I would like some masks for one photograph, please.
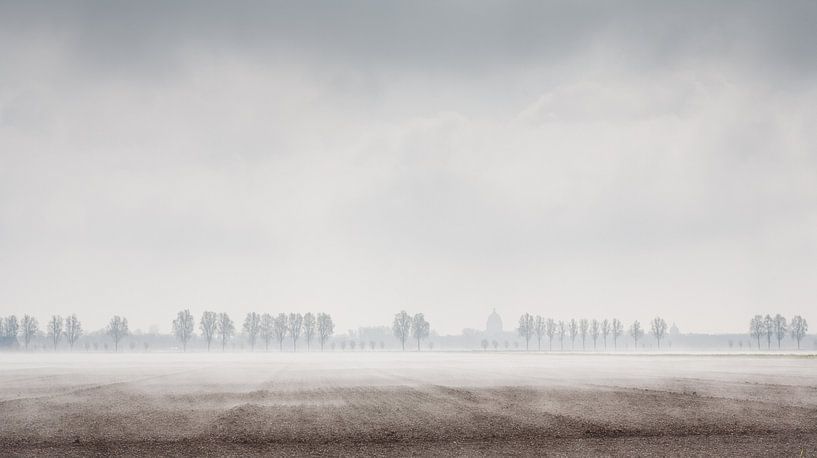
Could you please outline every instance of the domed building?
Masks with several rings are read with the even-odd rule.
[[[501,317],[499,316],[494,308],[492,313],[489,316],[486,323],[486,333],[489,335],[497,335],[503,333],[503,325]]]

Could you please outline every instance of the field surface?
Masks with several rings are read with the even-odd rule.
[[[183,354],[0,354],[0,455],[184,455],[189,456],[254,454],[277,455],[493,455],[817,456],[817,359],[808,356],[622,355],[570,355],[539,353],[469,353],[331,352],[327,353]]]

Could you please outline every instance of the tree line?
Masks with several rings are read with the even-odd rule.
[[[307,351],[311,350],[311,342],[317,337],[321,351],[328,340],[334,333],[334,324],[330,314],[320,313],[316,315],[312,313],[280,313],[276,316],[266,313],[249,312],[245,317],[242,329],[253,351],[260,340],[264,342],[265,350],[269,350],[270,343],[274,341],[278,343],[279,350],[283,352],[285,340],[292,340],[292,351],[297,351],[297,346],[299,339],[303,338],[307,346]],[[209,351],[214,340],[218,339],[224,351],[228,339],[235,335],[235,325],[226,313],[217,313],[210,311],[204,311],[199,322],[199,329]],[[172,324],[173,333],[182,344],[183,350],[186,350],[187,343],[194,335],[194,319],[189,310],[181,310]]]
[[[761,339],[765,337],[767,345],[767,349],[771,349],[772,338],[777,341],[778,349],[780,349],[782,341],[788,333],[792,339],[796,341],[797,349],[800,349],[801,340],[804,338],[808,330],[808,324],[806,320],[797,314],[792,318],[790,324],[781,314],[777,314],[773,317],[768,314],[764,316],[758,314],[751,318],[749,328],[749,335],[757,340],[758,349],[761,348]]]
[[[519,318],[518,334],[525,339],[526,350],[530,349],[530,341],[536,338],[537,348],[541,351],[543,339],[547,338],[548,350],[553,351],[553,340],[557,339],[561,352],[565,350],[565,340],[569,338],[571,350],[576,350],[577,338],[581,344],[581,350],[585,351],[591,340],[593,350],[597,350],[600,343],[606,351],[608,344],[608,339],[612,341],[613,349],[617,348],[618,340],[624,335],[625,329],[623,324],[618,318],[608,319],[572,319],[568,321],[556,320],[538,315],[534,316],[526,312]],[[662,341],[666,336],[668,328],[666,321],[659,316],[649,322],[649,331],[656,340],[659,349]],[[629,337],[633,339],[636,348],[639,340],[644,337],[645,331],[640,322],[636,320],[626,330]],[[489,343],[486,338],[482,342],[483,349],[487,349]]]
[[[32,339],[40,332],[38,320],[30,315],[25,314],[20,321],[14,314],[5,318],[0,317],[0,337],[9,342],[18,343],[18,336],[22,338],[24,346],[27,350]],[[53,315],[46,325],[46,333],[48,338],[56,349],[63,337],[65,338],[72,349],[83,333],[82,326],[76,315],[72,314],[63,318],[57,315]]]
[[[253,351],[260,338],[268,351],[270,342],[274,339],[283,351],[284,340],[291,340],[293,351],[297,349],[298,340],[303,337],[309,350],[312,342],[316,337],[323,351],[326,342],[334,333],[334,323],[330,315],[325,313],[311,314],[281,313],[274,317],[268,313],[261,314],[252,311],[246,315],[242,328]],[[199,329],[209,351],[213,342],[220,343],[223,351],[228,341],[236,335],[235,324],[228,314],[204,311],[199,321]],[[0,337],[16,345],[22,337],[23,346],[27,350],[32,340],[40,331],[38,319],[26,314],[20,321],[15,315],[0,319]],[[82,325],[76,314],[64,317],[53,315],[46,325],[46,335],[55,350],[64,337],[72,350],[83,333]],[[195,335],[195,319],[188,309],[179,312],[172,324],[173,335],[180,341],[185,352],[188,343]],[[118,351],[120,342],[130,334],[127,319],[115,314],[104,329],[104,333],[111,338],[114,344],[114,350]]]
[[[575,350],[578,342],[585,351],[592,343],[592,349],[597,350],[601,345],[606,351],[609,341],[616,349],[619,339],[626,333],[636,347],[647,331],[654,338],[659,349],[669,330],[663,317],[655,317],[645,329],[638,320],[634,321],[626,329],[620,319],[573,319],[566,321],[525,313],[519,319],[518,334],[525,339],[525,348],[529,351],[531,340],[535,339],[538,349],[542,350],[542,341],[546,340],[549,350],[553,350],[554,340],[558,343],[560,350],[565,351],[565,341],[569,342],[570,350]],[[308,352],[316,338],[322,351],[334,332],[335,326],[329,314],[280,313],[274,316],[268,313],[249,312],[244,318],[242,329],[252,351],[262,341],[266,351],[274,341],[283,352],[285,342],[291,342],[292,351],[297,350],[299,340],[305,341]],[[761,349],[761,339],[765,340],[770,350],[774,339],[780,349],[785,336],[789,336],[796,342],[798,350],[808,331],[807,321],[797,314],[789,322],[780,314],[773,315],[754,315],[750,322],[749,333]],[[229,340],[236,336],[236,326],[228,314],[205,311],[199,319],[198,329],[210,352],[213,343],[220,344],[223,352]],[[430,336],[430,325],[422,313],[410,314],[404,310],[394,315],[392,331],[404,350],[409,339],[416,340],[417,350],[421,349],[421,341]],[[36,318],[26,314],[20,319],[13,315],[0,319],[0,337],[7,344],[18,345],[20,341],[27,350],[32,339],[40,333],[40,325]],[[64,340],[72,350],[83,333],[83,327],[76,314],[65,316],[53,315],[45,325],[45,335],[54,349]],[[185,351],[190,340],[196,336],[196,322],[189,309],[178,312],[171,329]],[[103,332],[113,340],[114,350],[118,352],[120,341],[129,335],[128,320],[116,314],[111,318]],[[488,339],[483,339],[481,345],[484,350],[489,346]],[[493,341],[494,349],[499,344]]]

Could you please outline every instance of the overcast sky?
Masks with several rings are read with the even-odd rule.
[[[687,332],[746,331],[751,314],[777,312],[817,317],[817,2],[636,2],[374,1],[366,2],[71,2],[0,1],[0,315],[34,313],[43,322],[52,314],[77,313],[87,329],[101,328],[113,313],[127,316],[133,328],[168,330],[178,309],[229,311],[238,322],[247,311],[328,311],[341,331],[361,325],[388,324],[398,310],[422,311],[439,333],[458,333],[465,327],[481,328],[494,306],[510,328],[524,311],[557,318],[604,317],[646,321],[658,313]]]

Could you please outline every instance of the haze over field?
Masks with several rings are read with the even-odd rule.
[[[89,331],[102,328],[113,314],[126,315],[133,330],[157,325],[165,332],[179,309],[228,311],[237,318],[250,311],[331,312],[339,329],[388,324],[398,310],[422,311],[438,333],[458,333],[465,327],[481,328],[492,306],[511,320],[526,312],[557,317],[618,317],[627,322],[662,315],[686,332],[747,332],[749,318],[758,313],[805,314],[814,309],[817,245],[817,11],[816,2],[616,2],[184,2],[18,2],[0,1],[0,314],[78,314]]]
[[[0,450],[12,455],[39,455],[320,456],[463,456],[515,456],[520,455],[603,456],[811,456],[817,449],[817,392],[813,357],[763,356],[548,355],[527,353],[370,353],[142,354],[0,354],[0,431]]]

